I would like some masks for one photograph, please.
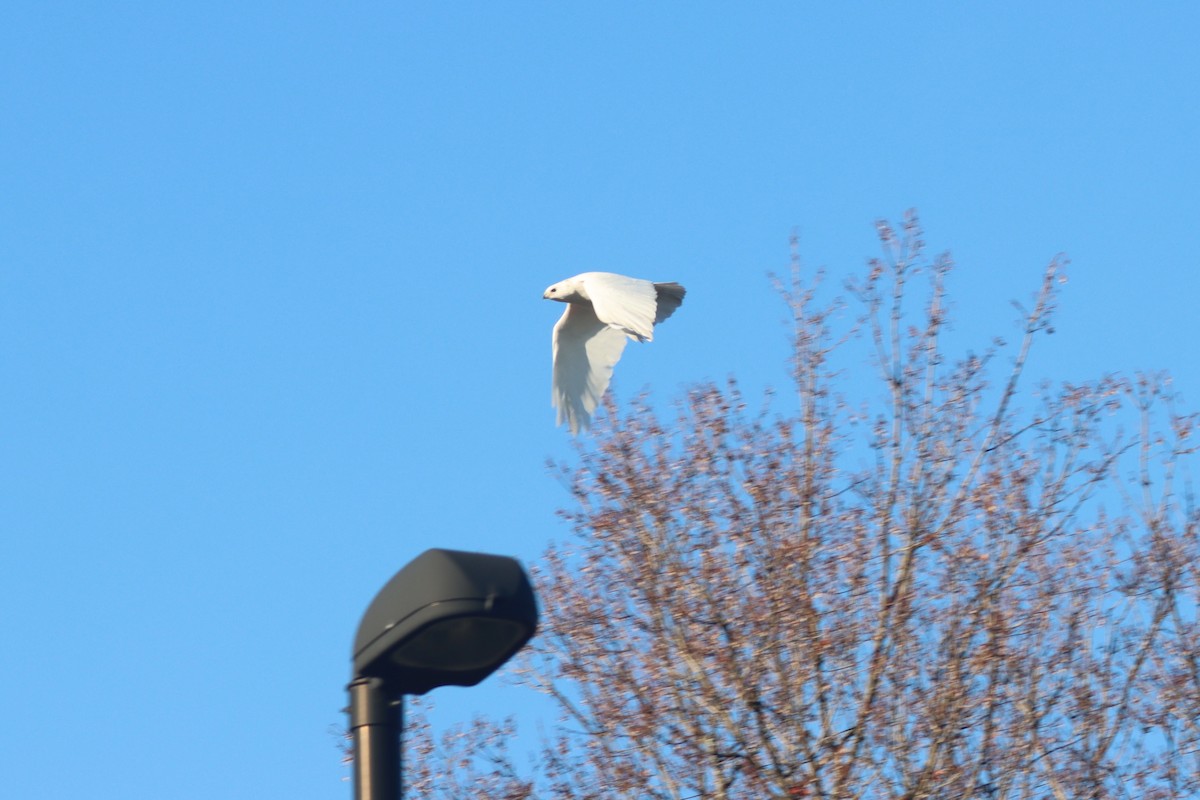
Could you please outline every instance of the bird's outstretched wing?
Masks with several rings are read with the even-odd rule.
[[[653,340],[653,326],[656,320],[658,295],[655,286],[651,281],[632,278],[612,273],[593,272],[584,274],[584,285],[594,307],[596,317],[602,322],[622,330],[632,338],[645,342]]]
[[[552,340],[553,356],[552,401],[557,411],[557,425],[567,422],[573,435],[590,427],[591,417],[608,386],[615,366],[626,344],[626,333],[602,320],[588,303],[570,303],[554,328]]]

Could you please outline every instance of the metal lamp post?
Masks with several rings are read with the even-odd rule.
[[[403,720],[402,695],[419,695],[442,685],[474,686],[497,669],[530,640],[536,629],[538,617],[535,594],[521,565],[510,557],[431,548],[400,570],[377,594],[362,617],[353,646],[353,677],[350,686],[350,725],[354,746],[355,800],[394,800],[401,796],[402,774],[400,734]]]

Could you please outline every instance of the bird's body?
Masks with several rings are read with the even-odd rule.
[[[668,318],[682,303],[686,290],[679,283],[657,283],[606,272],[587,272],[552,285],[544,293],[544,298],[567,303],[568,307],[554,327],[552,342],[553,358],[552,402],[557,411],[557,424],[567,423],[573,434],[589,427],[592,415],[609,384],[613,369],[622,354],[627,338],[642,342],[652,341],[654,325]]]

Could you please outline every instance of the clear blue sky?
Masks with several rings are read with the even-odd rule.
[[[1057,333],[1031,365],[1035,374],[1079,379],[1106,371],[1171,368],[1191,408],[1200,407],[1200,269],[1200,12],[1194,3],[745,3],[598,3],[6,2],[0,9],[0,594],[4,639],[0,671],[0,797],[348,798],[329,725],[341,722],[351,636],[366,602],[401,565],[433,545],[514,554],[528,561],[567,530],[553,515],[569,498],[543,465],[572,451],[549,406],[549,333],[562,307],[540,299],[547,284],[592,268],[685,283],[689,299],[650,346],[630,346],[615,378],[621,396],[650,385],[664,405],[688,383],[737,373],[751,388],[785,383],[785,313],[764,276],[786,268],[788,233],[799,229],[805,261],[842,276],[875,253],[872,220],[919,207],[931,249],[951,249],[961,266],[951,281],[964,332],[1008,332],[1010,298],[1027,299],[1046,260],[1063,250],[1074,260]],[[440,711],[450,719],[527,702],[495,678],[475,690],[441,690]]]

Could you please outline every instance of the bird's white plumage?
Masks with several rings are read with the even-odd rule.
[[[584,284],[597,318],[615,328],[622,330],[631,338],[641,341],[652,341],[654,320],[656,311],[656,292],[652,282],[609,273],[586,273]]]
[[[552,339],[553,361],[552,402],[557,411],[557,424],[567,423],[573,434],[588,428],[593,414],[609,384],[614,367],[621,355],[628,339],[644,342],[652,341],[654,325],[668,317],[682,302],[686,290],[677,283],[657,283],[610,273],[588,272],[554,284],[545,291],[543,297],[567,303],[568,307],[555,326]]]

